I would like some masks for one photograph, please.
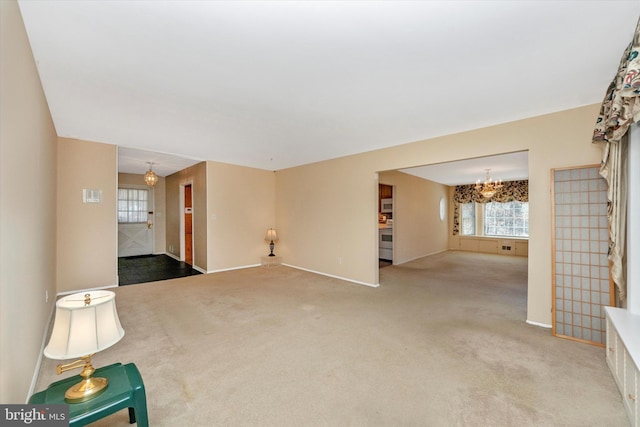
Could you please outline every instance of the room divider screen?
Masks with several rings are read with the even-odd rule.
[[[552,208],[552,335],[605,347],[606,329],[604,307],[613,304],[613,282],[610,278],[608,256],[607,187],[606,181],[599,175],[599,165],[551,170]]]

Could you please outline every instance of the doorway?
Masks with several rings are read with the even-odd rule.
[[[387,267],[393,264],[393,204],[394,190],[392,185],[388,185],[383,183],[379,183],[378,188],[378,250],[379,268]]]
[[[486,168],[491,168],[492,175],[499,174],[497,178],[506,181],[516,181],[528,179],[528,151],[521,151],[487,156],[377,172],[376,187],[381,194],[380,184],[393,185],[393,237],[393,265],[397,266],[416,259],[448,250],[472,250],[490,253],[500,253],[501,242],[498,238],[484,235],[465,236],[463,240],[458,232],[460,219],[453,200],[454,191],[457,185],[472,187]],[[508,255],[526,254],[527,240],[516,245],[508,245],[516,248]],[[462,240],[474,243],[479,247],[474,249],[462,244]],[[376,271],[378,283],[383,277],[379,267]],[[526,249],[517,251],[522,245]],[[486,248],[491,245],[490,251]],[[377,249],[375,254],[379,257]]]

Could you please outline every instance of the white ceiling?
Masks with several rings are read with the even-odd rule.
[[[200,160],[173,155],[136,149],[125,147],[118,147],[118,171],[122,173],[142,174],[151,166],[154,172],[159,176],[164,177],[200,162]]]
[[[512,181],[528,179],[528,151],[517,152],[494,156],[489,156],[412,168],[402,169],[399,171],[450,186],[469,184],[474,184],[478,180],[484,181],[486,177],[486,169],[490,169],[490,177],[494,180]]]
[[[600,102],[640,17],[640,1],[115,1],[48,1],[18,0],[58,136],[116,144],[123,147],[274,170],[410,142]],[[131,161],[143,163],[137,173],[143,173],[151,159],[132,156]]]

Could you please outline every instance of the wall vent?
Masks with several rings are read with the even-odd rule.
[[[515,254],[515,241],[513,240],[500,240],[499,243],[499,253],[504,254],[511,254],[509,255]]]

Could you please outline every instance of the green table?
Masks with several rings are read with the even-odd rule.
[[[83,426],[103,418],[125,408],[129,409],[130,423],[136,423],[140,427],[148,427],[148,420],[145,388],[140,374],[135,364],[131,363],[124,365],[119,363],[96,369],[94,376],[105,377],[110,381],[106,390],[98,396],[85,402],[69,404],[70,426]],[[33,395],[29,400],[29,404],[65,404],[64,394],[67,389],[83,378],[78,375],[52,383],[47,389]]]

